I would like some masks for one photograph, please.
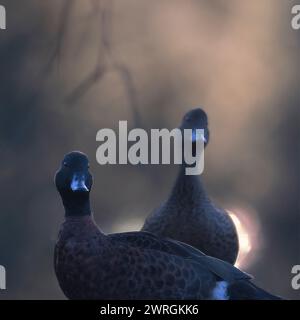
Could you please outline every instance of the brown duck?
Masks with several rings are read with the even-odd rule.
[[[98,228],[93,219],[90,207],[89,194],[92,184],[92,177],[89,172],[88,158],[80,152],[70,152],[64,159],[55,179],[56,186],[61,196],[65,210],[65,220],[62,224],[55,249],[54,265],[57,278],[61,288],[66,296],[70,299],[277,299],[276,297],[258,288],[249,281],[250,276],[227,263],[205,255],[196,249],[188,245],[168,239],[164,239],[147,232],[132,232],[106,235]]]
[[[224,260],[232,264],[235,263],[238,253],[239,248],[237,231],[231,218],[226,211],[216,206],[210,199],[205,190],[200,176],[192,175],[186,175],[186,166],[185,162],[180,168],[178,175],[169,197],[159,208],[153,211],[145,221],[142,231],[147,231],[163,237],[169,237],[183,242],[193,246],[208,255]],[[182,120],[181,129],[204,129],[204,135],[196,138],[202,138],[206,147],[209,140],[209,135],[207,115],[201,108],[189,111]]]

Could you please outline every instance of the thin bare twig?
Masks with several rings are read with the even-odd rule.
[[[89,74],[66,98],[66,102],[68,105],[72,105],[78,101],[81,97],[87,93],[87,91],[103,77],[105,73],[105,68],[101,66],[97,66],[94,71]]]
[[[72,9],[74,5],[76,0],[67,0],[63,3],[62,7],[59,20],[59,24],[56,43],[53,51],[45,68],[45,73],[49,73],[53,66],[55,61],[57,61],[57,66],[59,69],[59,64],[62,46],[63,40],[64,39],[67,32],[68,27],[70,18],[71,17]]]
[[[141,127],[141,120],[139,112],[139,105],[136,91],[131,73],[127,66],[114,57],[112,46],[112,24],[113,0],[89,0],[92,8],[92,15],[89,15],[91,19],[95,18],[99,19],[100,26],[99,27],[100,31],[99,42],[98,55],[95,67],[86,78],[81,81],[71,92],[66,98],[66,102],[68,106],[73,106],[95,85],[102,80],[106,73],[110,72],[114,72],[118,73],[127,94],[128,103],[131,109],[134,123],[136,127]],[[53,67],[54,61],[58,60],[61,54],[62,42],[67,32],[72,10],[75,0],[66,0],[62,8],[60,18],[60,24],[58,30],[58,36],[56,44],[45,70],[48,72]]]

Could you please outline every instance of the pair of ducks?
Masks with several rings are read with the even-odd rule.
[[[62,290],[69,299],[201,299],[224,300],[249,299],[281,299],[255,286],[251,281],[252,277],[233,266],[238,254],[238,236],[232,220],[224,210],[216,208],[207,195],[199,177],[185,175],[185,164],[181,165],[177,179],[168,199],[147,218],[141,231],[110,234],[104,234],[94,222],[90,206],[89,195],[92,185],[92,177],[89,171],[89,162],[87,156],[80,152],[71,152],[64,157],[61,167],[55,177],[55,184],[61,196],[65,210],[66,221],[62,224],[56,245],[54,261],[56,275]],[[181,125],[181,129],[204,129],[204,140],[206,146],[209,139],[207,116],[203,110],[195,109],[185,115]]]

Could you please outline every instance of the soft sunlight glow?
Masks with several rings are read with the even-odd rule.
[[[227,210],[235,225],[238,233],[239,241],[239,252],[237,260],[235,266],[239,268],[243,267],[243,268],[247,267],[251,264],[258,253],[257,251],[258,245],[257,247],[258,241],[258,224],[255,220],[256,215],[253,211],[249,212],[244,209],[240,210]]]
[[[250,251],[251,249],[251,243],[249,235],[247,231],[243,225],[241,223],[240,219],[233,213],[229,211],[229,214],[233,221],[236,227],[238,233],[239,241],[239,252],[237,260],[235,264],[238,268],[239,267],[241,266],[242,262]]]
[[[141,229],[144,223],[144,220],[137,218],[130,218],[132,219],[127,219],[126,222],[118,222],[113,225],[112,230],[111,232],[115,233],[124,232],[137,231]]]

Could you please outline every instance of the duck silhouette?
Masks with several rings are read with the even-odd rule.
[[[95,223],[93,217],[90,206],[89,195],[92,185],[92,177],[89,171],[89,162],[87,156],[80,152],[75,151],[66,155],[55,177],[55,183],[62,199],[65,210],[65,221],[62,223],[55,248],[54,261],[55,272],[60,286],[67,298],[72,299],[215,299],[219,300],[228,299],[276,299],[278,298],[257,287],[250,281],[251,277],[228,263],[212,257],[207,256],[198,250],[186,244],[169,239],[165,239],[147,232],[133,232],[110,234],[104,234]]]
[[[187,165],[184,162],[180,167],[178,175],[169,197],[162,205],[151,213],[145,221],[142,231],[147,231],[163,237],[169,237],[186,243],[202,251],[206,254],[234,264],[238,254],[239,247],[237,231],[231,218],[226,211],[216,206],[210,199],[203,185],[201,177],[196,175],[186,175],[186,170]],[[205,148],[209,141],[209,136],[208,121],[206,113],[202,109],[198,108],[187,112],[182,120],[181,129],[204,129],[204,136],[197,137],[204,140]]]

